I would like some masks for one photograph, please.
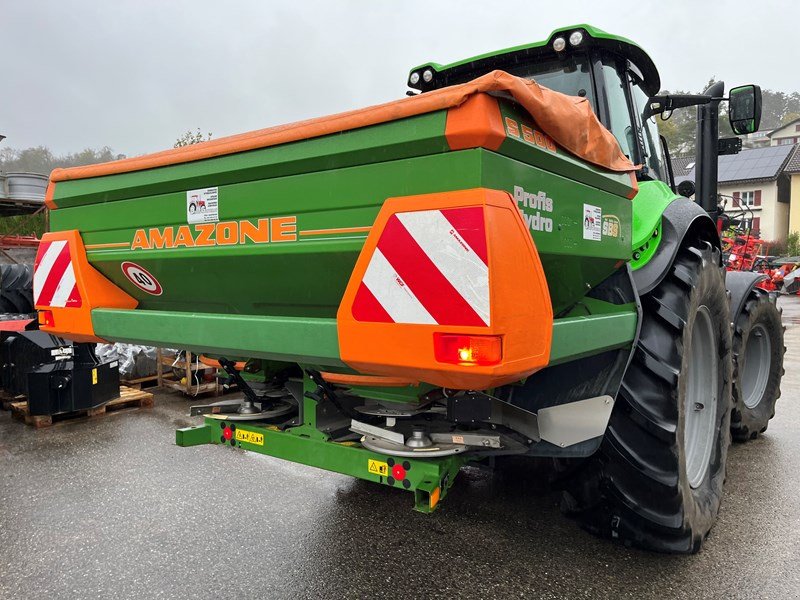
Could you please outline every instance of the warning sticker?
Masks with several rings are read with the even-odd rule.
[[[387,463],[371,459],[368,459],[368,471],[373,474],[386,477],[389,474],[388,465]]]
[[[121,265],[122,272],[136,287],[149,294],[159,296],[163,293],[163,288],[153,275],[141,266],[129,261],[125,261]]]
[[[602,208],[593,205],[583,204],[583,240],[601,241],[602,229]]]
[[[186,191],[186,198],[187,223],[194,223],[215,222],[219,220],[218,201],[218,187]]]
[[[264,435],[260,433],[239,429],[236,429],[235,434],[236,440],[256,445],[264,445]]]

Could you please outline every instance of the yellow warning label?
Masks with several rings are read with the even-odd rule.
[[[264,445],[264,435],[260,433],[238,429],[236,429],[235,434],[236,440],[245,442],[257,445]]]
[[[368,459],[368,472],[374,474],[386,477],[389,473],[387,463],[371,459]]]
[[[95,367],[93,370],[92,368],[92,384],[95,385],[98,383],[98,379],[97,370]]]

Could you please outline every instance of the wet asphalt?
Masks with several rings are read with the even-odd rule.
[[[19,424],[0,410],[0,598],[339,598],[343,597],[566,598],[799,598],[800,590],[800,297],[782,300],[786,330],[786,371],[777,415],[761,439],[731,448],[725,498],[719,520],[701,552],[694,556],[664,556],[629,549],[593,538],[559,513],[559,496],[548,489],[537,466],[525,464],[498,472],[465,469],[439,510],[430,516],[412,512],[412,494],[235,449],[210,446],[180,448],[174,445],[174,430],[200,421],[187,416],[189,402],[178,394],[158,394],[154,408],[128,411],[39,431]]]

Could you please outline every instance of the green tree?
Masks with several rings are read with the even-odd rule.
[[[211,140],[213,134],[209,132],[205,137],[201,132],[200,128],[198,128],[195,133],[189,130],[182,134],[176,141],[174,145],[175,148],[187,146]]]
[[[667,120],[659,120],[659,127],[662,134],[666,138],[672,154],[694,153],[696,137],[696,108],[686,108],[677,110],[671,115],[667,115]],[[759,130],[772,130],[796,118],[800,118],[800,92],[785,93],[780,91],[762,90],[762,117]],[[719,131],[720,137],[728,137],[732,135],[727,119],[727,105],[723,102],[720,107],[720,120]],[[684,94],[701,93],[704,90],[692,91],[676,90],[672,91],[664,90],[660,94]],[[703,89],[705,89],[716,81],[713,76]]]
[[[787,247],[787,252],[788,256],[800,256],[800,232],[795,231],[788,234],[786,241]]]
[[[92,149],[88,148],[81,151],[64,155],[54,155],[49,148],[41,146],[19,150],[8,146],[0,151],[0,172],[6,173],[13,172],[28,172],[49,175],[53,169],[78,166],[111,161],[125,158],[125,155],[115,153],[108,146],[98,149]],[[42,235],[45,230],[45,218],[43,213],[32,215],[11,216],[0,218],[0,234]]]
[[[781,126],[785,125],[797,119],[800,119],[800,112],[787,112],[783,117],[781,121]]]
[[[58,156],[53,154],[48,147],[41,146],[19,150],[9,147],[0,151],[0,171],[9,172],[27,172],[48,174],[55,168],[72,167],[111,161],[125,158],[124,154],[116,154],[108,146],[98,149],[85,149],[79,152]]]

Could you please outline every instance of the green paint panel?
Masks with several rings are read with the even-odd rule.
[[[569,311],[596,285],[631,257],[632,208],[629,177],[594,168],[559,150],[544,149],[523,139],[507,139],[497,153],[483,149],[447,151],[444,139],[444,111],[333,136],[160,169],[57,184],[59,208],[51,216],[52,230],[79,229],[93,267],[140,302],[136,311],[96,309],[92,314],[96,334],[106,339],[162,346],[186,347],[196,351],[340,367],[335,315],[368,230],[386,198],[482,187],[509,191],[529,227],[542,261],[556,315],[574,317]],[[197,237],[198,225],[187,225],[186,191],[208,186],[218,188],[220,222],[257,224],[262,219],[295,218],[296,240],[173,248],[129,249],[139,230],[148,236],[168,230],[176,238],[181,228]],[[147,294],[126,278],[120,266],[125,261],[133,261],[151,273],[164,289],[159,296]],[[558,355],[599,350],[602,340],[587,340],[582,349],[556,335]],[[524,121],[524,115],[503,100],[503,114]],[[388,401],[409,397],[398,389],[380,392]],[[593,215],[593,225],[587,230],[587,214]],[[555,332],[573,330],[561,324]],[[617,331],[614,344],[626,336]]]
[[[244,355],[255,358],[278,359],[284,361],[310,362],[341,367],[343,363],[339,360],[338,339],[335,319],[327,319],[211,314],[141,310],[93,309],[92,322],[96,334],[102,338],[129,343],[169,347],[184,347],[199,353],[204,352],[217,355]]]
[[[633,200],[633,231],[632,244],[633,258],[631,265],[634,270],[642,267],[654,256],[661,240],[661,225],[662,215],[667,206],[679,197],[671,189],[668,185],[660,181],[640,181],[639,191]]]
[[[307,140],[183,164],[102,177],[61,182],[56,185],[54,199],[60,209],[92,203],[98,203],[234,183],[386,161],[443,152],[448,149],[444,134],[446,111],[438,111],[419,116]]]
[[[298,241],[288,242],[151,250],[110,249],[90,250],[87,256],[94,267],[140,302],[140,308],[188,312],[334,317],[367,232],[304,236],[302,232],[333,228],[371,226],[386,198],[480,186],[481,149],[270,179],[219,187],[221,221],[291,216],[297,216]],[[54,211],[58,229],[80,229],[86,245],[133,240],[136,227],[151,228],[186,224],[185,191],[169,194]],[[120,266],[123,261],[134,261],[154,275],[164,289],[159,297],[141,291],[123,275]],[[102,224],[103,229],[97,232],[91,224]]]
[[[587,291],[609,276],[617,268],[619,261],[630,260],[631,219],[632,205],[630,200],[527,164],[491,153],[486,153],[482,181],[484,187],[507,190],[514,197],[529,227],[541,259],[547,279],[554,312],[558,316],[583,297]],[[599,239],[586,239],[584,225],[586,207],[598,209],[601,215],[600,234]],[[607,221],[616,225],[612,236],[602,233]],[[540,197],[542,193],[548,200],[541,209],[541,202],[529,195]]]
[[[613,349],[629,346],[635,340],[638,321],[638,316],[635,304],[615,305],[587,298],[581,303],[584,310],[589,313],[584,316],[572,316],[555,320],[553,328],[553,340],[551,349],[550,364],[558,364]]]

